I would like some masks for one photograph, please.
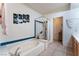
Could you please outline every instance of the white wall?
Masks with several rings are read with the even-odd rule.
[[[68,11],[65,13],[64,13],[63,17],[64,15],[63,24],[63,43],[66,47],[67,45],[67,44],[70,38],[72,33],[72,29],[70,29],[67,25],[66,20],[70,20],[70,11]]]
[[[72,23],[72,28],[73,26],[72,30],[72,34],[79,34],[79,3],[71,3],[71,7],[70,10],[71,8],[70,13],[70,19]]]
[[[64,19],[68,19],[70,21],[69,24],[72,28],[70,29],[66,26],[64,28],[64,36],[65,42],[64,43],[67,44],[66,42],[68,42],[70,37],[72,36],[70,35],[77,35],[78,34],[79,36],[79,8],[75,8],[73,9],[68,11],[64,16],[65,16]],[[65,23],[64,21],[64,25],[66,25],[66,21]],[[66,33],[67,33],[67,34],[66,35]],[[65,40],[65,38],[66,38],[66,39]]]
[[[9,3],[11,4],[5,4],[5,20],[7,32],[7,35],[4,35],[0,33],[0,38],[2,41],[13,40],[24,38],[34,36],[34,19],[39,17],[42,16],[42,15],[37,12],[22,4],[13,4]],[[73,9],[75,10],[61,12],[57,13],[52,14],[54,13],[52,13],[47,15],[44,15],[49,19],[48,24],[48,39],[50,39],[50,42],[53,42],[53,18],[63,16],[63,44],[66,45],[68,41],[69,37],[70,39],[71,33],[72,32],[74,31],[70,31],[72,30],[68,28],[66,24],[66,20],[69,19],[71,18],[69,17],[73,17],[78,18],[79,17],[78,14],[79,16],[78,10],[79,12],[79,9]],[[13,24],[13,13],[28,14],[30,15],[30,23],[20,24]]]
[[[47,27],[47,38],[51,43],[50,36],[51,38],[50,34],[50,30],[51,26],[50,28],[51,24],[50,20],[48,20]]]
[[[23,4],[21,4],[17,3],[19,4],[15,3],[6,3],[5,6],[5,21],[7,33],[7,35],[0,34],[0,38],[3,42],[4,41],[8,40],[6,41],[11,40],[15,40],[23,38],[32,37],[34,36],[34,22],[35,18],[37,18],[43,15],[41,15],[41,14],[31,9],[25,5]],[[30,16],[30,22],[29,23],[21,24],[13,24],[13,13],[20,14],[29,14]]]
[[[75,34],[73,35],[79,34],[79,8],[74,8],[74,9],[67,11],[56,13],[53,14],[53,13],[46,15],[44,15],[50,19],[50,20],[48,24],[49,25],[49,29],[48,27],[50,34],[49,33],[50,37],[49,35],[50,38],[50,42],[54,41],[53,40],[53,18],[63,16],[63,44],[66,46],[71,36],[71,35]],[[70,28],[68,28],[66,21],[67,20],[71,21],[68,23],[72,26],[71,30]],[[77,5],[77,7],[78,7],[78,6]]]
[[[50,42],[53,42],[53,19],[54,17],[58,17],[63,15],[63,13],[54,13],[56,14],[50,13],[52,14],[44,15],[49,19],[48,26],[49,26],[48,29],[50,33],[49,34]]]
[[[79,34],[79,8],[74,9],[70,10],[70,19],[72,23],[72,34]]]
[[[66,45],[68,41],[69,37],[70,39],[71,34],[70,30],[71,32],[70,28],[69,30],[66,24],[66,20],[69,16],[69,11],[63,11],[65,12],[54,13],[53,15],[53,13],[46,15],[44,15],[50,19],[49,23],[50,21],[49,25],[50,23],[49,27],[50,37],[50,42],[53,42],[53,18],[58,17],[64,16],[63,17],[63,45]]]
[[[71,3],[70,8],[71,9],[79,8],[79,3]]]

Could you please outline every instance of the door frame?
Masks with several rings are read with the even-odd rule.
[[[63,16],[57,16],[59,17],[54,17],[53,20],[53,41],[54,39],[54,19],[57,18],[62,17],[62,42],[61,42],[63,46]]]

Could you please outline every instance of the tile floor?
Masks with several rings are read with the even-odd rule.
[[[47,49],[43,51],[43,52],[38,55],[41,56],[71,56],[71,54],[66,52],[68,51],[66,49],[61,43],[57,42],[52,42],[54,43],[49,44]]]

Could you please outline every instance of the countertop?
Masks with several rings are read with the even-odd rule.
[[[79,34],[73,34],[73,36],[78,42],[79,44]]]

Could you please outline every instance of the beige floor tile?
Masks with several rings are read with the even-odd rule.
[[[67,49],[60,43],[58,42],[54,42],[50,44],[49,44],[47,49],[38,55],[41,56],[72,56],[72,53],[67,53],[69,52],[65,50]]]
[[[58,51],[54,53],[53,56],[66,56],[66,53],[64,52]]]

